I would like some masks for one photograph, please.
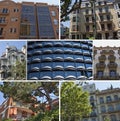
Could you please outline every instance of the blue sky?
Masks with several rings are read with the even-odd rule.
[[[16,40],[18,41],[14,41],[10,40],[12,41],[0,41],[0,57],[2,54],[3,52],[4,54],[7,44],[10,46],[15,46],[19,49],[22,50],[20,49],[24,46],[22,45],[26,45],[26,41],[20,41]]]
[[[120,89],[120,82],[114,81],[99,81],[95,82],[93,81],[88,83],[91,83],[89,84],[95,83],[96,87],[96,89],[103,90],[109,88],[111,85],[111,83],[114,88],[115,88],[119,87]]]
[[[58,5],[59,5],[59,0],[13,0],[11,1],[20,2],[24,2],[22,1],[29,2],[40,2],[47,3],[51,5],[51,4]],[[2,0],[0,0],[0,1],[1,1]]]

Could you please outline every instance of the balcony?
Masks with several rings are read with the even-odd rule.
[[[0,11],[0,15],[9,15],[9,11],[3,12],[4,11]]]
[[[105,61],[106,60],[106,56],[105,55],[101,55],[99,58],[99,61]]]
[[[115,61],[116,57],[113,55],[109,55],[108,58],[110,61]]]
[[[6,21],[0,21],[0,26],[6,26],[8,22],[9,21],[4,20]]]
[[[99,11],[99,15],[111,14],[112,13],[108,10],[101,10],[103,11]]]
[[[100,54],[105,55],[106,54],[110,54],[108,55],[114,54],[114,51],[112,50],[102,50],[100,53]]]
[[[103,63],[97,63],[96,66],[97,69],[103,69],[107,66]]]
[[[106,66],[108,66],[108,68],[117,68],[118,64],[116,63],[110,63]]]
[[[105,73],[102,75],[95,74],[94,77],[95,80],[119,80],[120,78],[119,74],[115,73],[117,74],[111,75],[109,73]]]

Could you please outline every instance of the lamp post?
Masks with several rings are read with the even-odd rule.
[[[94,17],[93,21],[94,19],[93,23],[94,21],[93,27],[94,25],[93,29],[93,33],[94,39],[96,39],[97,31],[96,16],[95,11],[95,4],[96,0],[90,0],[91,5],[93,10],[93,19]]]

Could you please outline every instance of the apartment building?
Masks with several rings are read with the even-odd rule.
[[[111,47],[107,46],[105,47],[94,47],[94,59],[93,57],[94,63],[94,79],[97,80],[119,80],[120,78],[120,65],[119,67],[120,63],[120,48],[118,47]]]
[[[18,101],[14,101],[11,97],[7,99],[0,105],[0,120],[4,119],[8,119],[9,118],[13,120],[14,121],[23,121],[28,118],[36,114],[31,110],[29,109],[30,105],[31,104],[25,104]]]
[[[73,39],[84,39],[94,37],[95,32],[96,34],[96,38],[99,39],[109,39],[113,38],[115,39],[119,38],[119,34],[120,26],[118,24],[119,17],[115,9],[115,5],[119,6],[118,5],[118,1],[115,2],[115,3],[111,1],[111,2],[108,0],[96,0],[95,5],[95,6],[93,9],[94,3],[87,2],[83,2],[80,9],[77,10],[73,12],[72,13],[70,17],[70,38]],[[95,8],[95,12],[94,10]]]
[[[79,79],[77,80],[88,79],[92,79],[92,42],[90,41],[66,41],[62,42],[52,41],[29,41],[27,45],[28,54],[27,52],[28,61],[27,66],[28,70],[27,75],[28,75],[27,79],[30,80],[59,80],[63,79],[68,80],[74,80]]]
[[[20,21],[21,21],[20,17],[21,11],[21,5],[20,3],[16,3],[12,1],[8,0],[3,0],[5,1],[0,1],[0,39],[17,39],[19,38],[20,28]]]
[[[103,90],[99,92],[96,93],[97,100],[98,112],[99,119],[100,121],[104,121],[105,118],[108,118],[112,121],[119,121],[120,119],[120,88],[115,88],[115,89],[111,87],[110,89]]]
[[[85,91],[89,92],[90,96],[89,98],[91,106],[92,106],[92,113],[87,117],[83,117],[83,120],[81,121],[103,121],[107,118],[111,120],[109,121],[119,121],[120,119],[120,88],[113,88],[112,85],[108,89],[102,90],[100,90],[96,89],[95,84],[88,84],[84,86],[83,87],[83,91]]]
[[[5,52],[1,55],[0,60],[0,79],[8,79],[10,78],[8,77],[13,78],[11,74],[12,72],[11,73],[12,69],[12,66],[16,64],[16,60],[17,61],[21,62],[26,61],[26,46],[23,46],[21,50],[17,49],[15,46],[11,46],[7,45],[6,48]]]
[[[28,2],[16,3],[10,0],[3,0],[5,1],[0,1],[0,39],[50,39],[50,38],[54,39],[59,38],[59,10],[58,6],[50,5],[49,5],[46,3],[40,3]]]

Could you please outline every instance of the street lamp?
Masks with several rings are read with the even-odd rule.
[[[94,22],[93,27],[94,25],[93,30],[93,34],[94,38],[96,38],[97,32],[97,28],[96,17],[95,8],[95,4],[96,0],[90,0],[91,5],[93,10],[93,14]]]

